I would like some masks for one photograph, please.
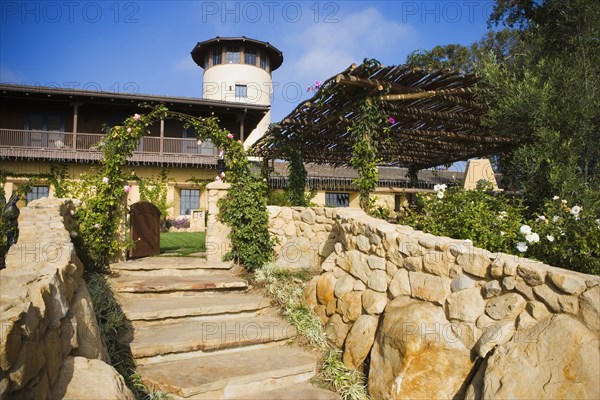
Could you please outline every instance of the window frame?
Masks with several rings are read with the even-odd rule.
[[[239,46],[227,46],[226,49],[225,60],[225,64],[240,64],[241,62],[241,50]]]
[[[244,64],[256,66],[257,64],[257,60],[258,56],[257,51],[255,48],[244,48]],[[250,62],[249,63],[248,57],[250,57],[250,61],[253,59],[254,62]]]
[[[248,86],[244,84],[235,84],[235,96],[236,100],[245,99],[248,97],[247,90],[248,90]]]
[[[220,48],[216,49],[213,49],[211,53],[211,65],[213,66],[222,64],[222,49]]]
[[[31,130],[53,132],[63,132],[64,134],[65,128],[65,114],[60,112],[27,112],[25,117],[24,130]],[[37,116],[41,117],[42,123],[42,129],[30,129],[30,122],[31,116]],[[58,117],[60,121],[60,126],[59,130],[48,130],[48,123],[49,117]]]
[[[350,193],[348,192],[325,192],[325,206],[327,207],[340,208],[346,208],[350,206]],[[340,202],[340,196],[345,197],[346,202],[345,203],[345,204]],[[331,198],[332,196],[336,196],[335,202],[333,202]]]
[[[50,189],[49,185],[34,185],[36,186],[32,186],[30,190],[26,193],[26,204],[29,204],[29,202],[45,197],[50,197]],[[43,195],[39,193],[40,189],[45,189]],[[35,195],[34,193],[35,190]]]
[[[260,68],[268,72],[270,72],[270,64],[268,55],[266,51],[261,51],[260,54]]]
[[[193,210],[196,210],[200,208],[200,204],[201,194],[199,189],[182,188],[179,193],[180,197],[179,208],[180,215],[191,215]],[[195,205],[191,200],[195,200],[195,196],[191,196],[192,192],[197,192],[197,207],[192,207]],[[187,191],[190,193],[186,195]],[[186,208],[184,210],[184,205]]]

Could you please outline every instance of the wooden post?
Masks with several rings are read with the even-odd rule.
[[[75,151],[76,150],[78,125],[78,109],[79,105],[78,103],[74,103],[73,105],[74,109],[73,114],[73,131],[72,142],[73,140],[72,147]]]
[[[240,117],[240,123],[239,127],[240,137],[241,142],[243,143],[245,139],[244,129],[244,125],[247,109],[244,109],[244,111],[242,115]]]
[[[160,122],[160,131],[159,148],[159,152],[162,156],[164,149],[164,126],[165,124],[164,119],[161,119]]]

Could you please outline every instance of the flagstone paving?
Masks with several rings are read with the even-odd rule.
[[[248,283],[230,272],[231,263],[209,263],[199,257],[153,257],[114,264],[110,267],[115,273],[110,280],[120,299],[123,311],[132,324],[133,330],[121,338],[122,343],[128,344],[138,365],[138,373],[147,385],[166,392],[175,399],[261,399],[328,400],[339,399],[338,394],[311,386],[307,381],[315,375],[317,356],[299,347],[287,344],[296,334],[296,330],[271,308],[269,298],[246,293]]]

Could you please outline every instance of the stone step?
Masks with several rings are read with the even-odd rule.
[[[110,278],[117,292],[127,292],[131,293],[148,292],[155,293],[159,292],[188,291],[214,290],[217,289],[243,289],[247,288],[247,282],[232,275],[229,271],[207,270],[197,274],[186,274],[182,275],[174,273],[155,276],[139,275],[135,275],[123,273],[118,276]]]
[[[147,257],[111,264],[110,266],[111,270],[124,271],[146,271],[172,269],[188,270],[191,269],[207,269],[228,270],[232,267],[232,263],[228,262],[207,262],[205,258],[191,257],[172,257],[168,258],[160,257]]]
[[[197,358],[138,366],[138,372],[146,385],[152,385],[156,388],[170,393],[181,398],[225,399],[272,389],[277,389],[310,379],[315,374],[316,357],[307,352],[291,346],[283,346],[257,350],[241,351],[230,353],[209,355]]]
[[[128,342],[134,358],[141,358],[167,354],[197,351],[210,351],[289,339],[296,335],[295,328],[279,317],[250,315],[252,316],[216,317],[212,319],[170,321],[162,325],[136,326],[133,333],[133,338],[123,338],[122,342]]]
[[[169,318],[178,318],[194,316],[238,313],[250,311],[256,311],[270,306],[270,300],[263,297],[236,292],[226,293],[217,292],[215,293],[204,293],[200,296],[190,296],[142,298],[137,297],[121,298],[121,304],[124,312],[128,319],[133,321],[140,320],[155,320]]]
[[[249,394],[245,394],[240,397],[236,397],[231,400],[254,400],[258,399],[265,400],[340,400],[340,396],[336,393],[325,389],[315,387],[309,383],[303,382],[291,386],[287,386],[282,388],[270,390],[263,392]]]

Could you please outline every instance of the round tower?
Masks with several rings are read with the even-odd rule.
[[[217,37],[197,44],[191,52],[192,57],[196,64],[204,69],[203,80],[203,98],[213,100],[248,103],[248,104],[271,105],[271,101],[273,89],[272,80],[272,71],[276,70],[283,63],[283,53],[268,43],[242,36],[243,37]],[[262,136],[266,131],[270,122],[270,110],[254,130],[247,137],[243,144],[248,147]]]

